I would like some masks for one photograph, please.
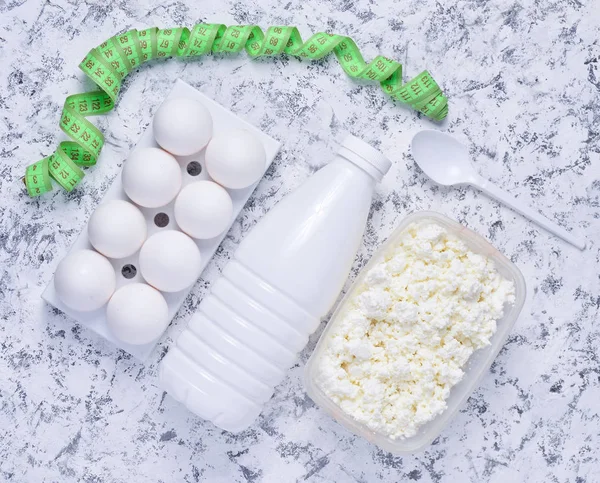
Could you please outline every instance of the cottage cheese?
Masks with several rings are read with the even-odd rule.
[[[498,273],[492,261],[469,250],[467,246],[441,226],[431,222],[410,224],[395,247],[368,272],[363,283],[348,300],[327,341],[325,349],[317,364],[316,383],[342,410],[372,430],[396,439],[414,436],[419,428],[445,410],[450,390],[463,376],[463,367],[474,351],[487,345],[496,329],[496,321],[502,317],[505,303],[514,303],[514,284]]]

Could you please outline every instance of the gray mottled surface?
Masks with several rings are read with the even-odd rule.
[[[600,482],[600,333],[597,321],[600,307],[599,251],[600,179],[600,5],[596,0],[548,1],[544,0],[350,1],[158,2],[47,0],[0,0],[0,481],[173,482],[411,481],[426,482]],[[157,388],[156,370],[159,359],[194,310],[243,235],[278,200],[329,159],[344,131],[352,131],[377,145],[394,160],[394,168],[379,187],[358,267],[407,213],[428,208],[448,214],[489,239],[523,270],[529,289],[528,301],[510,339],[468,404],[428,450],[415,456],[394,457],[349,434],[312,404],[302,389],[301,373],[318,333],[252,428],[234,437],[191,415]],[[42,303],[40,295],[55,268],[101,198],[164,95],[178,76],[282,141],[283,150],[147,365],[141,365]],[[249,60],[245,55],[165,63],[144,68],[129,77],[117,110],[96,122],[107,134],[107,144],[98,166],[88,170],[84,184],[69,196],[59,190],[39,200],[27,199],[19,179],[26,165],[51,152],[62,137],[57,124],[64,96],[90,86],[76,67],[87,51],[115,33],[132,27],[190,25],[198,21],[297,25],[305,36],[322,28],[353,36],[368,59],[379,53],[404,61],[408,77],[428,67],[450,97],[450,116],[442,128],[471,143],[475,163],[483,174],[556,221],[588,238],[588,248],[583,254],[471,189],[451,190],[434,187],[414,165],[406,147],[412,133],[433,124],[388,100],[375,86],[351,82],[332,59],[312,64],[294,59]]]

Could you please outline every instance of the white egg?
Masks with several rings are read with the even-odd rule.
[[[266,153],[263,145],[255,135],[246,130],[237,129],[219,133],[212,138],[207,147],[205,157],[207,170],[212,179],[218,183],[228,188],[235,189],[245,188],[258,181],[265,171],[266,163]]]
[[[86,312],[98,309],[108,302],[115,289],[116,281],[115,272],[110,262],[103,256],[93,250],[83,249],[71,253],[60,262],[54,276],[54,286],[59,299],[69,308],[79,311]]]
[[[157,289],[166,292],[175,292],[183,290],[193,284],[201,274],[201,254],[195,242],[188,236],[181,232],[173,230],[167,230],[155,234],[148,238],[140,250],[139,261],[139,267],[142,275],[146,281]]]
[[[140,249],[147,236],[147,225],[144,216],[136,206],[124,200],[113,200],[99,205],[90,218],[88,225],[88,237],[90,242],[96,250],[107,257],[114,258],[122,258],[130,256]]]
[[[151,147],[134,150],[124,164],[122,172],[122,179],[123,187],[128,197],[135,203],[144,207],[153,208],[164,206],[173,200],[181,188],[182,182],[181,169],[176,159],[170,154],[158,148]]]
[[[165,330],[169,323],[168,305],[162,294],[154,288],[144,283],[133,283],[125,285],[117,290],[111,298],[107,307],[106,318],[109,329],[115,337],[123,342],[134,345],[148,344],[158,338]]]
[[[175,155],[184,156],[197,153],[205,147],[212,136],[213,130],[212,118],[208,109],[199,101],[187,98],[175,98],[166,100],[159,108],[154,116],[153,125],[154,136],[158,144],[164,149]]]
[[[183,188],[176,199],[174,207],[175,218],[182,231],[197,239],[209,239],[218,236],[227,229],[232,219],[233,211],[233,205],[229,193],[221,186],[211,181],[204,180],[192,183]]]

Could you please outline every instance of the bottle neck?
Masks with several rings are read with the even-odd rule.
[[[349,163],[359,168],[365,173],[369,175],[374,181],[376,183],[381,181],[384,175],[380,170],[371,163],[359,155],[349,149],[342,146],[339,150],[336,158],[340,158]]]
[[[338,154],[327,165],[339,173],[343,173],[357,180],[362,184],[369,187],[369,189],[374,190],[376,185],[377,181],[373,176],[364,169],[346,158]]]

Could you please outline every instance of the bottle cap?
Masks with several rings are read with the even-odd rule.
[[[362,140],[349,134],[344,140],[340,148],[339,153],[366,171],[378,181],[380,181],[390,168],[392,164],[390,160],[385,155]]]

